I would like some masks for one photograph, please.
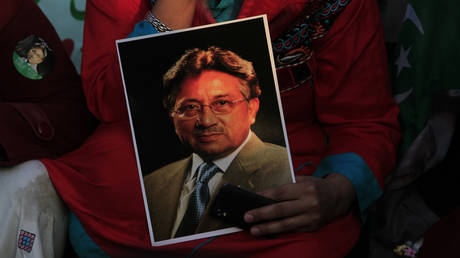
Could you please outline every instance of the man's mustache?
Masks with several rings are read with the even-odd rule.
[[[216,126],[209,127],[197,126],[196,126],[193,131],[193,134],[213,133],[222,133],[224,132],[224,128]]]

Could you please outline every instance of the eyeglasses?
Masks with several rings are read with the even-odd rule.
[[[180,107],[175,110],[172,110],[172,112],[178,114],[178,117],[182,119],[191,119],[197,116],[201,111],[202,113],[204,106],[208,106],[215,115],[222,115],[227,114],[233,111],[235,105],[248,100],[245,98],[241,98],[233,101],[227,100],[219,100],[214,102],[209,105],[206,105],[198,103],[193,103],[184,105]]]

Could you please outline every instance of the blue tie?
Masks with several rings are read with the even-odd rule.
[[[210,199],[210,195],[208,186],[208,182],[219,170],[217,166],[211,162],[204,162],[197,168],[198,176],[196,182],[196,186],[190,197],[187,210],[176,233],[175,237],[184,236],[194,234],[197,227]]]

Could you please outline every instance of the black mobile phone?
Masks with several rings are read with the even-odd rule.
[[[252,226],[244,221],[244,214],[249,210],[276,203],[276,201],[257,194],[243,189],[233,184],[224,184],[217,193],[216,197],[211,205],[210,211],[212,216],[219,218],[235,226],[245,229],[248,229]]]

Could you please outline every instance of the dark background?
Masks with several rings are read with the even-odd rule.
[[[121,64],[127,92],[139,158],[143,176],[158,168],[189,155],[178,139],[168,115],[168,111],[162,106],[161,98],[162,94],[161,81],[163,75],[183,54],[187,49],[196,48],[206,49],[210,46],[216,46],[233,51],[245,59],[252,62],[257,74],[262,92],[260,99],[260,108],[254,125],[251,129],[264,141],[285,146],[275,89],[264,25],[262,17],[236,23],[197,29],[180,33],[169,33],[159,36],[144,38],[139,40],[124,42],[118,42]]]

